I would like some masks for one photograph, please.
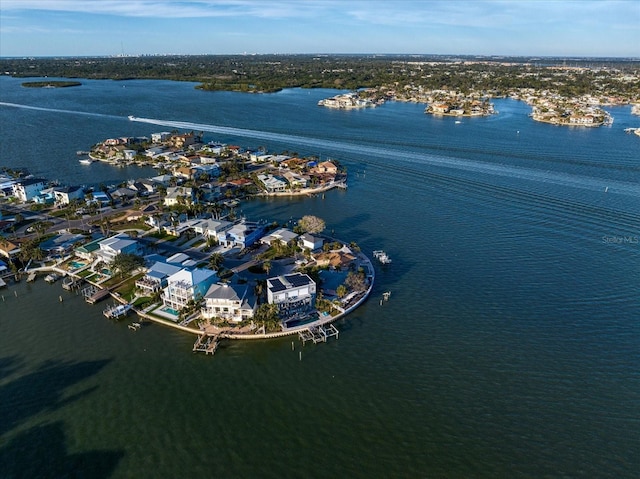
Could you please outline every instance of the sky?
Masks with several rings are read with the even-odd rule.
[[[0,57],[49,56],[105,56],[159,54],[229,54],[352,53],[535,56],[590,57],[640,57],[640,0],[265,0],[0,0]]]

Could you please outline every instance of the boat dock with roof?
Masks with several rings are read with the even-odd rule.
[[[193,346],[193,352],[205,352],[205,354],[214,354],[218,347],[219,343],[219,335],[212,335],[200,334]]]
[[[110,295],[109,289],[102,289],[94,285],[90,285],[82,290],[82,294],[85,299],[85,301],[91,304],[94,304],[105,298]]]
[[[307,341],[311,341],[315,344],[321,342],[326,342],[328,338],[335,336],[338,340],[339,330],[332,324],[328,324],[330,325],[322,326],[323,325],[308,328],[303,330],[299,331],[298,335],[303,344],[307,342]]]

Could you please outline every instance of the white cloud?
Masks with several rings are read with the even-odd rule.
[[[254,0],[200,0],[180,1],[170,0],[166,1],[158,0],[18,0],[3,0],[2,7],[4,11],[19,10],[23,11],[32,10],[58,12],[93,14],[106,14],[129,17],[170,18],[201,18],[210,17],[249,16],[263,18],[278,18],[307,17],[338,3],[332,2],[278,0],[270,2]]]

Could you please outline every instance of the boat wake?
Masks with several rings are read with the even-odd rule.
[[[548,184],[552,184],[594,191],[603,191],[606,185],[608,192],[636,197],[640,197],[640,186],[635,183],[612,180],[604,180],[598,177],[530,168],[499,163],[492,163],[412,151],[400,151],[396,149],[310,137],[265,131],[182,121],[137,117],[130,115],[125,117],[121,116],[60,109],[55,109],[5,102],[0,102],[0,106],[115,119],[125,119],[129,121],[168,127],[175,129],[200,131],[242,138],[248,138],[285,143],[292,146],[305,146],[328,151],[354,155],[354,160],[377,166],[391,166],[395,169],[411,169],[411,164],[422,167],[429,166],[479,174]]]
[[[59,109],[48,108],[7,102],[0,102],[0,106],[12,107],[15,108],[31,110],[43,111],[59,113],[70,114],[88,116],[100,118],[105,118],[120,119],[120,116],[90,112],[85,112],[73,110]]]
[[[132,117],[128,118],[133,121],[180,129],[201,131],[240,137],[282,142],[292,145],[301,145],[358,155],[358,162],[365,155],[368,159],[364,162],[379,164],[381,159],[387,165],[392,164],[394,169],[410,164],[428,165],[463,171],[535,182],[549,183],[564,186],[597,191],[603,190],[603,178],[559,172],[538,170],[531,168],[463,159],[406,151],[400,152],[394,149],[293,135],[216,125],[179,121]],[[612,180],[607,180],[608,188],[614,193],[640,197],[640,186],[634,183]],[[389,163],[389,158],[393,158],[393,162]]]

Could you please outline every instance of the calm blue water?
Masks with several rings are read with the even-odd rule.
[[[88,477],[478,477],[636,477],[640,466],[640,243],[640,140],[622,129],[640,124],[627,107],[610,108],[615,120],[611,128],[569,129],[531,122],[527,105],[509,100],[496,100],[497,117],[461,120],[425,116],[422,105],[395,103],[371,110],[344,112],[316,107],[317,100],[336,94],[328,90],[290,90],[270,95],[200,92],[187,83],[143,81],[83,81],[83,87],[64,89],[24,89],[20,79],[0,78],[0,165],[25,167],[38,174],[72,184],[109,183],[152,173],[142,169],[114,169],[104,165],[79,166],[75,153],[109,136],[142,135],[172,129],[204,131],[206,139],[341,160],[349,169],[349,188],[320,197],[243,203],[246,217],[284,221],[310,213],[323,217],[334,236],[358,243],[365,252],[386,249],[394,263],[379,270],[372,300],[339,324],[340,340],[316,346],[291,345],[291,339],[253,343],[226,343],[214,357],[191,354],[191,336],[150,325],[136,332],[103,319],[101,311],[55,285],[22,283],[0,292],[0,477],[22,477],[80,475]],[[380,307],[378,300],[386,289],[393,291],[389,302]],[[129,122],[127,114],[146,120]]]

